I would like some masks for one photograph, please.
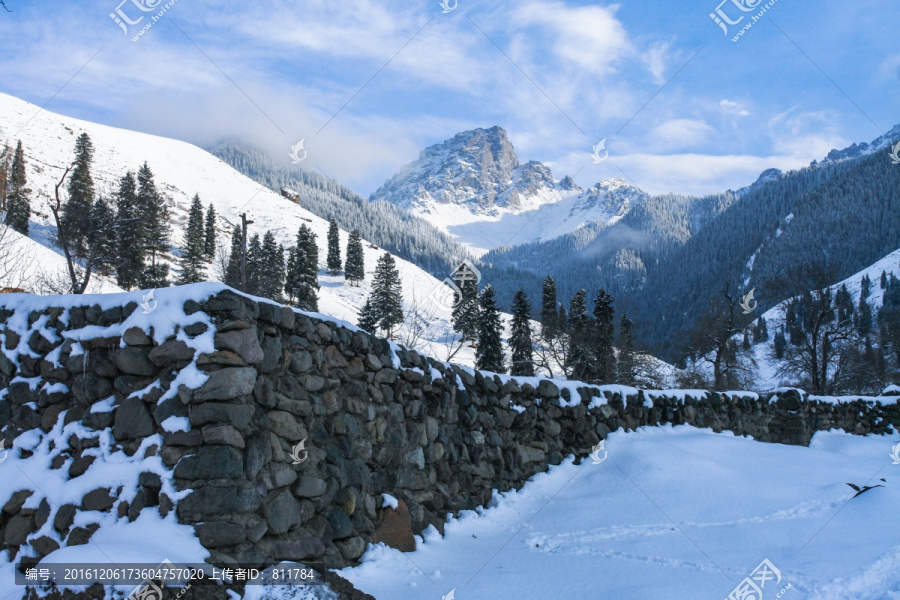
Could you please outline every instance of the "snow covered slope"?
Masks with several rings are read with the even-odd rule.
[[[403,168],[370,197],[370,201],[386,201],[407,209],[455,237],[477,255],[504,245],[556,238],[591,222],[613,223],[625,215],[635,202],[647,194],[620,180],[605,180],[584,191],[569,177],[557,181],[547,166],[535,161],[521,164],[504,129],[496,127],[463,132],[446,141],[423,150],[418,159]]]
[[[379,600],[417,600],[428,598],[519,600],[589,600],[623,598],[686,600],[725,598],[766,559],[779,572],[762,587],[764,600],[851,600],[900,598],[900,539],[897,535],[900,494],[900,466],[891,464],[891,446],[900,443],[900,435],[859,437],[837,432],[817,432],[809,448],[763,443],[727,434],[683,426],[640,429],[633,433],[614,432],[606,441],[606,458],[599,465],[588,459],[576,466],[569,461],[533,478],[522,490],[499,495],[488,509],[469,512],[446,524],[444,538],[430,528],[416,551],[407,555],[381,545],[369,547],[360,566],[343,570],[340,574]],[[855,498],[847,482],[881,486]]]
[[[84,131],[90,135],[95,149],[93,175],[97,191],[107,197],[111,197],[119,179],[128,170],[136,171],[146,160],[155,176],[157,187],[168,199],[174,232],[173,245],[181,244],[191,198],[197,193],[205,205],[212,202],[220,219],[217,225],[219,242],[227,246],[234,225],[240,222],[240,213],[245,212],[252,222],[250,233],[271,230],[285,247],[293,245],[300,225],[305,223],[317,234],[320,251],[321,268],[325,267],[325,246],[328,223],[294,203],[239,173],[222,161],[194,145],[180,141],[91,123],[53,113],[11,96],[0,94],[0,139],[14,145],[18,139],[23,143],[27,165],[28,184],[33,191],[32,239],[48,247],[34,250],[42,257],[34,263],[47,276],[61,276],[64,263],[49,241],[54,228],[48,202],[53,197],[55,185],[73,159],[75,140]],[[449,314],[427,298],[441,282],[410,262],[397,258],[407,312],[420,315],[401,332],[399,341],[445,360],[451,332]],[[365,303],[377,259],[385,251],[366,241],[364,248],[367,281],[357,288],[344,283],[343,277],[320,274],[319,311],[356,324],[358,309]],[[454,358],[455,363],[472,364],[474,351],[466,345]],[[341,249],[345,252],[348,233],[341,231]],[[208,273],[214,280],[218,274],[214,266]],[[421,331],[415,335],[407,333],[420,327]],[[409,342],[418,336],[415,344]]]
[[[858,306],[862,279],[867,275],[871,282],[870,293],[867,299],[868,304],[872,307],[874,316],[883,303],[884,292],[879,283],[882,272],[900,277],[900,248],[864,269],[831,286],[831,290],[836,290],[845,285],[852,298],[854,306]],[[760,316],[765,318],[770,338],[768,342],[753,345],[753,353],[759,367],[758,388],[765,391],[775,389],[787,383],[780,380],[776,373],[777,361],[770,356],[772,345],[772,337],[778,326],[784,324],[786,304],[782,302],[768,310]],[[734,338],[740,343],[741,339],[740,334]]]

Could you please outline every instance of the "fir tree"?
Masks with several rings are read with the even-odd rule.
[[[379,317],[373,305],[371,296],[366,298],[366,302],[359,312],[358,327],[370,333],[375,333],[378,327]]]
[[[217,215],[212,203],[210,203],[206,212],[205,229],[205,242],[204,247],[206,259],[211,262],[215,257],[216,243],[216,235],[215,224]]]
[[[253,295],[261,295],[261,291],[262,283],[261,278],[262,274],[261,271],[263,263],[262,243],[258,233],[255,233],[250,239],[248,243],[246,262],[246,292]]]
[[[871,288],[871,280],[867,274],[861,278],[861,288],[860,295],[862,299],[866,299],[869,297]]]
[[[318,248],[315,234],[304,224],[299,229],[295,246],[290,253],[286,278],[285,289],[290,299],[295,300],[299,309],[313,312],[318,311],[318,303],[317,294],[319,287],[317,279],[318,273]]]
[[[157,255],[168,251],[171,234],[171,228],[168,207],[163,196],[157,191],[152,173],[146,161],[139,170],[137,176],[137,203],[141,218],[141,241],[144,246],[143,251],[149,258],[150,267],[148,279],[158,279],[157,266]]]
[[[117,254],[116,238],[114,234],[116,222],[115,214],[111,206],[104,198],[100,196],[94,204],[91,219],[94,231],[94,263],[98,271],[104,275],[109,275],[110,271],[116,266]]]
[[[261,263],[258,294],[269,299],[281,301],[285,278],[284,249],[275,240],[274,234],[268,230],[263,237],[261,252]]]
[[[552,276],[548,275],[543,281],[542,292],[541,329],[541,335],[546,339],[553,339],[559,332],[557,306],[557,289],[555,280]]]
[[[365,279],[364,264],[364,255],[362,241],[359,231],[355,229],[351,232],[348,240],[345,269],[345,278],[353,285],[357,285]]]
[[[861,294],[859,302],[856,326],[857,324],[857,330],[860,336],[866,337],[872,332],[873,320],[872,310],[866,299],[866,297]]]
[[[387,336],[391,337],[394,328],[403,322],[404,316],[402,306],[402,291],[399,272],[396,267],[394,259],[390,252],[385,252],[378,260],[373,280],[372,291],[372,303],[378,318],[380,328],[385,331]]]
[[[7,197],[7,210],[4,223],[26,236],[29,230],[30,204],[29,191],[27,187],[26,165],[22,143],[18,141],[12,162],[9,178]]]
[[[336,220],[332,218],[330,221],[329,228],[327,235],[327,253],[326,264],[328,271],[331,275],[336,275],[342,272],[342,263],[340,249],[340,244],[339,229]]]
[[[556,321],[556,326],[559,332],[568,331],[568,318],[566,310],[564,305],[560,304],[559,308],[559,312]]]
[[[886,272],[887,271],[883,270],[880,279],[880,286],[882,290],[886,289],[887,285],[887,281]]]
[[[757,324],[753,331],[753,339],[754,343],[762,343],[767,342],[769,338],[766,319],[764,317],[760,317],[757,322]]]
[[[751,348],[750,338],[748,330],[743,331],[742,345],[742,349],[748,352]]]
[[[94,187],[91,170],[94,149],[88,133],[82,133],[76,140],[74,165],[68,181],[68,200],[63,208],[60,225],[65,228],[67,240],[75,256],[82,258],[87,258],[89,240],[92,230],[90,219],[94,202]],[[136,191],[125,190],[130,204],[127,210],[135,220],[125,233],[134,233],[130,230],[139,224],[136,203]],[[137,285],[137,279],[142,269],[142,260],[140,267],[134,275],[127,272],[124,281],[133,285]],[[126,256],[119,258],[127,263],[134,263],[134,252],[142,252],[144,248],[140,247],[126,252]],[[139,243],[142,237],[138,236],[130,239],[127,243],[132,244]],[[129,173],[126,177],[134,179],[133,174]],[[120,194],[124,190],[120,182]],[[135,268],[135,263],[126,268]]]
[[[470,340],[477,336],[479,324],[478,279],[474,272],[464,263],[458,267],[453,276],[459,291],[455,292],[454,305],[451,316],[454,331],[461,334],[461,341]]]
[[[224,274],[224,283],[229,286],[236,289],[241,289],[241,277],[240,268],[242,253],[242,231],[240,226],[236,224],[232,236],[230,251]]]
[[[787,345],[784,332],[784,327],[780,326],[775,335],[773,342],[773,346],[776,358],[780,360],[784,358],[785,349]]]
[[[500,373],[505,372],[502,342],[502,330],[503,326],[500,309],[495,300],[495,292],[489,284],[483,291],[479,299],[478,344],[475,355],[475,364],[477,369]]]
[[[591,374],[590,339],[590,318],[587,311],[586,298],[586,292],[583,288],[573,296],[568,313],[569,348],[567,358],[568,362],[567,369],[572,379],[583,380],[589,379]]]
[[[593,366],[594,378],[598,383],[605,384],[613,383],[616,375],[616,359],[613,345],[614,323],[613,297],[601,288],[595,298],[595,305],[594,309],[595,323],[593,342],[593,358],[595,362]]]
[[[179,284],[188,284],[200,282],[205,280],[205,235],[203,207],[199,195],[195,194],[189,212],[187,228],[185,232],[184,245],[179,262],[182,271],[179,280]]]
[[[534,376],[533,348],[532,333],[530,321],[531,317],[531,306],[526,294],[523,289],[519,289],[513,299],[510,343],[511,351],[511,375]],[[555,318],[555,309],[553,313]]]
[[[116,221],[117,256],[116,271],[118,285],[124,289],[131,289],[139,284],[141,275],[144,271],[141,215],[137,201],[137,185],[134,174],[129,171],[120,180],[116,196],[116,204],[117,208]],[[69,221],[77,226],[81,226],[80,221]],[[67,213],[73,214],[72,210],[67,207]],[[87,249],[87,236],[83,240]]]

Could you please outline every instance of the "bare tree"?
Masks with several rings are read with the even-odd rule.
[[[407,305],[404,315],[404,319],[398,331],[397,340],[402,346],[418,351],[424,350],[428,346],[428,342],[425,337],[429,328],[429,324],[434,322],[437,308],[431,303],[421,304],[413,291],[411,302]]]
[[[0,288],[9,291],[27,291],[31,285],[27,274],[34,261],[34,256],[28,253],[17,243],[21,238],[20,234],[14,231],[7,225],[0,223]]]
[[[791,297],[784,303],[785,325],[789,333],[789,342],[786,347],[784,358],[778,367],[778,375],[799,378],[801,384],[809,386],[811,392],[817,394],[829,394],[837,392],[853,370],[854,350],[859,346],[859,340],[850,315],[842,319],[831,286],[837,278],[837,267],[826,261],[819,261],[793,270],[777,283],[780,289],[807,290]]]
[[[689,349],[698,362],[707,362],[712,368],[712,386],[715,391],[738,387],[747,387],[751,382],[754,364],[749,354],[741,349],[733,337],[744,331],[751,320],[738,312],[740,297],[730,290],[730,285],[726,283],[720,294],[711,300],[707,310],[697,321],[689,337]]]

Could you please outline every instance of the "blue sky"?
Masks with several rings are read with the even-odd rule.
[[[609,177],[625,177],[649,192],[705,193],[748,185],[767,167],[796,168],[823,156],[829,149],[875,138],[900,122],[900,49],[896,33],[900,4],[883,0],[779,0],[735,43],[730,38],[767,4],[761,0],[726,0],[720,10],[731,19],[745,18],[726,35],[710,17],[721,0],[631,1],[613,4],[555,0],[460,1],[446,14],[437,0],[256,1],[178,0],[134,43],[130,38],[167,4],[162,0],[5,1],[12,13],[0,12],[0,90],[42,106],[65,115],[208,145],[229,135],[249,139],[289,165],[288,150],[302,137],[309,155],[302,166],[319,170],[367,196],[423,148],[467,129],[500,125],[507,130],[522,162],[533,159],[548,163],[557,178],[572,173],[583,187]],[[109,15],[118,9],[132,20],[148,15],[125,35]],[[594,166],[588,153],[603,138],[611,155],[604,163]],[[156,10],[142,13],[139,3]]]

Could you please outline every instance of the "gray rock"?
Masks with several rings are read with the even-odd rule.
[[[282,345],[281,338],[277,336],[267,336],[263,339],[262,346],[264,354],[264,359],[259,366],[260,371],[267,373],[271,373],[277,368],[282,356]]]
[[[243,436],[233,427],[229,425],[211,425],[203,428],[202,433],[203,442],[212,445],[226,445],[241,449],[245,449],[245,442]]]
[[[245,477],[250,480],[253,480],[259,472],[261,468],[272,460],[272,447],[269,433],[265,432],[256,432],[246,438],[246,449],[244,455],[244,461]]]
[[[265,502],[263,512],[268,524],[268,533],[276,535],[286,533],[292,526],[301,524],[300,506],[296,499],[288,492],[281,492],[270,498]]]
[[[260,505],[262,498],[256,489],[234,486],[210,486],[199,488],[183,499],[179,501],[176,509],[180,521],[190,523],[205,521],[210,517],[240,513],[247,513],[254,512]]]
[[[208,479],[232,479],[240,477],[243,472],[243,454],[231,446],[202,446],[198,454],[187,456],[179,461],[174,470],[174,477],[187,480]]]
[[[311,369],[313,365],[312,355],[306,351],[301,351],[293,354],[289,368],[292,373],[297,374],[305,373]]]
[[[269,419],[271,423],[271,431],[280,437],[292,442],[296,442],[309,436],[304,425],[300,422],[291,414],[285,411],[273,410],[267,413]]]
[[[13,493],[11,497],[3,507],[3,513],[10,515],[14,515],[20,512],[25,502],[34,492],[30,490],[20,490]]]
[[[107,511],[112,507],[115,499],[111,496],[109,488],[98,488],[85,495],[82,500],[82,509],[88,511]]]
[[[201,426],[209,423],[220,424],[227,424],[232,426],[239,430],[243,430],[248,424],[253,414],[253,406],[206,402],[198,406],[193,407],[190,414],[190,422],[192,426]]]
[[[74,518],[78,508],[75,504],[65,504],[59,508],[54,518],[53,526],[57,531],[62,532],[66,531],[74,522]]]
[[[180,362],[192,360],[196,350],[181,340],[170,340],[151,350],[148,357],[150,361],[156,365],[161,367]]]
[[[116,350],[114,355],[116,365],[123,373],[140,376],[150,376],[154,375],[158,372],[158,368],[149,358],[149,353],[145,347],[124,347]]]
[[[559,389],[557,385],[548,380],[540,380],[537,390],[537,394],[543,398],[552,399],[559,397]]]
[[[256,383],[257,373],[256,369],[250,367],[238,368],[233,367],[218,370],[209,374],[209,378],[201,387],[193,393],[192,402],[203,402],[211,400],[225,400],[251,394]]]
[[[144,402],[136,398],[130,398],[123,401],[116,410],[113,433],[116,440],[143,438],[155,434],[156,427],[153,418]]]
[[[215,347],[218,349],[231,351],[239,356],[249,364],[255,364],[261,362],[264,358],[264,352],[258,340],[256,327],[250,327],[250,328],[228,331],[224,333],[216,333],[215,338]]]
[[[315,375],[308,375],[304,378],[303,384],[306,389],[311,392],[317,392],[321,390],[325,387],[325,378]]]
[[[45,556],[56,550],[60,547],[58,542],[48,536],[41,536],[41,537],[30,541],[30,544],[40,556]]]
[[[202,545],[207,548],[212,548],[237,545],[247,540],[247,536],[244,528],[240,525],[226,521],[216,520],[207,522],[194,526]]]
[[[295,495],[302,498],[314,498],[322,496],[327,491],[327,482],[323,479],[310,475],[304,475],[299,482],[294,488]]]
[[[277,560],[299,561],[311,558],[319,558],[324,554],[326,549],[322,541],[316,537],[308,537],[300,541],[290,542],[275,542],[269,546],[269,550],[274,558]]]
[[[12,517],[6,525],[4,533],[4,541],[11,546],[18,546],[25,543],[27,537],[36,529],[33,516],[28,516],[20,514]]]
[[[274,408],[276,405],[276,397],[274,392],[266,377],[260,376],[257,380],[253,392],[254,398],[259,405],[265,408]]]
[[[350,561],[355,561],[365,552],[367,545],[365,541],[362,537],[356,536],[345,540],[336,542],[336,545],[344,558]]]
[[[348,515],[342,509],[332,509],[326,516],[326,520],[331,526],[334,540],[339,540],[349,537],[353,532],[353,525]]]
[[[99,528],[99,524],[94,523],[84,527],[77,527],[70,532],[66,541],[66,545],[69,546],[83,545],[87,544],[95,531]]]

